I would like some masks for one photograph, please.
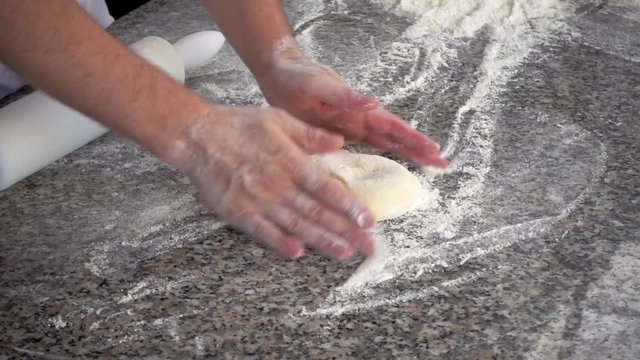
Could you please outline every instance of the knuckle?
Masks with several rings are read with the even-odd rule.
[[[216,211],[216,212],[221,218],[223,220],[234,227],[247,232],[252,235],[260,230],[260,214],[254,203],[243,197],[239,197],[234,199],[226,199],[220,203]]]
[[[286,111],[281,108],[274,107],[273,109],[272,107],[271,113],[272,117],[282,122],[288,121],[289,117],[289,115]]]
[[[262,237],[265,232],[266,232],[265,225],[262,221],[257,221],[257,219],[253,218],[254,219],[249,219],[247,222],[247,229],[246,229],[249,234],[251,234],[256,237]]]
[[[298,160],[294,158],[289,154],[281,155],[280,163],[284,169],[286,171],[294,178],[299,178],[303,176],[305,166],[301,164]]]
[[[307,94],[312,93],[317,90],[318,87],[322,85],[322,80],[323,76],[320,74],[315,72],[311,74],[307,81],[301,84],[301,90],[303,94]]]
[[[316,246],[320,249],[328,253],[332,252],[332,250],[333,250],[339,246],[339,242],[335,239],[332,238],[329,234],[325,232],[325,233],[321,234],[316,240]]]
[[[307,216],[312,219],[316,220],[320,220],[324,218],[326,213],[326,211],[324,207],[320,204],[316,202],[312,202],[309,206],[307,210]]]
[[[322,198],[329,198],[332,194],[333,196],[334,189],[332,185],[333,185],[331,179],[321,179],[316,183],[316,187],[315,190],[318,196]]]
[[[214,204],[213,210],[224,220],[230,222],[237,217],[237,215],[241,213],[240,206],[240,200],[230,195],[230,192],[227,192],[218,202]]]
[[[326,229],[322,231],[320,231],[313,233],[310,237],[310,242],[313,246],[317,247],[321,247],[329,241]]]
[[[231,209],[223,209],[222,214],[227,221],[235,225],[242,226],[249,221],[253,217],[250,213],[244,210],[236,208]]]
[[[275,180],[269,171],[269,167],[257,165],[252,162],[248,162],[238,167],[234,172],[231,183],[230,190],[242,194],[246,195],[254,199],[261,198],[270,193],[270,189],[274,187]]]
[[[310,191],[315,193],[318,188],[326,179],[329,175],[326,173],[316,164],[310,160],[305,162],[300,162],[298,166],[299,166],[295,174],[295,179],[305,188]]]
[[[254,185],[257,185],[255,179],[256,175],[251,175],[249,170],[244,166],[240,166],[242,167],[237,168],[232,175],[228,191],[229,194],[242,194],[248,196],[255,196],[254,191],[258,188]]]
[[[311,126],[307,126],[305,133],[305,148],[308,148],[310,144],[315,144],[321,136],[321,134],[320,130]]]
[[[284,116],[286,115],[286,111],[283,108],[279,107],[272,107],[272,110],[275,116]]]
[[[290,234],[296,233],[300,230],[301,224],[302,222],[300,217],[295,215],[289,218],[286,222],[284,227],[287,232],[292,233]]]

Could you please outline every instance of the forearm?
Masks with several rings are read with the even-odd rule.
[[[293,40],[292,33],[279,0],[201,0],[219,27],[224,33],[227,39],[255,76],[258,76],[270,66],[273,59],[274,51],[278,51],[296,54],[300,52]]]
[[[49,1],[45,0],[5,0],[0,2],[0,58],[34,85],[60,100],[122,134],[138,142],[163,158],[172,158],[171,147],[177,147],[187,122],[194,112],[203,111],[208,107],[205,101],[135,55],[105,32],[72,0]]]

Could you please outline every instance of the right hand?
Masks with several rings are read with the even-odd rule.
[[[342,184],[316,165],[307,154],[335,151],[343,145],[342,137],[308,125],[294,118],[281,109],[269,108],[215,107],[189,124],[184,143],[186,157],[173,162],[187,174],[208,205],[226,222],[260,241],[286,258],[293,259],[302,255],[306,246],[326,256],[342,260],[350,258],[356,249],[367,256],[373,251],[372,239],[366,230],[376,224],[373,216]]]

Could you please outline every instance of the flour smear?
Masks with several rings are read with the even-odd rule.
[[[522,113],[549,131],[543,138],[556,148],[557,154],[538,153],[538,157],[527,159],[531,163],[546,164],[546,159],[579,149],[586,152],[588,168],[577,168],[568,177],[581,176],[585,183],[570,199],[563,198],[546,210],[547,215],[512,224],[498,216],[493,219],[483,212],[485,198],[494,189],[487,189],[486,182],[494,162],[496,126],[502,106],[501,99],[507,84],[530,56],[541,47],[554,41],[556,34],[565,31],[564,19],[571,10],[569,4],[555,0],[408,0],[394,1],[384,0],[384,4],[414,19],[414,23],[371,64],[368,75],[360,76],[360,90],[376,93],[386,105],[436,86],[439,74],[454,66],[459,66],[456,47],[464,46],[466,39],[485,34],[488,38],[477,80],[466,102],[458,109],[442,153],[450,160],[450,172],[443,177],[455,178],[457,185],[455,189],[446,193],[439,190],[432,176],[422,176],[421,180],[430,195],[421,208],[399,219],[379,224],[375,234],[386,243],[384,255],[368,259],[344,285],[333,290],[327,299],[315,308],[303,308],[301,316],[337,316],[346,313],[371,309],[429,296],[444,289],[470,283],[481,277],[499,272],[501,267],[461,273],[457,269],[469,260],[495,253],[520,241],[541,236],[567,217],[581,204],[604,173],[607,156],[606,149],[596,138],[575,124],[541,114]],[[421,291],[401,291],[403,282],[413,283],[419,278],[426,285]],[[413,67],[403,79],[393,79],[392,68],[406,65]],[[394,86],[381,94],[375,84],[392,82]],[[440,282],[432,285],[425,282],[425,273]],[[425,50],[424,65],[416,65]],[[413,118],[411,123],[416,126],[422,119]],[[299,41],[313,39],[307,33]],[[392,279],[396,286],[386,286]],[[417,110],[416,116],[427,115]]]
[[[555,33],[564,31],[564,18],[570,10],[566,4],[555,1],[378,1],[414,22],[403,34],[389,42],[382,51],[374,41],[363,46],[376,48],[366,62],[341,74],[360,91],[378,96],[385,106],[408,101],[415,102],[415,110],[407,120],[423,130],[429,114],[424,110],[433,100],[425,94],[440,86],[453,70],[464,66],[459,50],[482,35],[488,39],[482,60],[467,99],[454,116],[443,150],[451,164],[449,172],[438,177],[418,173],[427,195],[418,209],[397,219],[381,223],[376,230],[376,240],[383,244],[376,256],[368,260],[360,271],[316,306],[305,308],[292,316],[337,316],[347,313],[369,310],[444,293],[508,269],[502,266],[460,271],[461,266],[477,258],[491,255],[518,242],[542,236],[567,217],[583,202],[603,173],[607,156],[605,147],[591,134],[567,119],[559,119],[551,115],[520,111],[517,115],[536,123],[535,129],[544,129],[543,139],[538,139],[541,149],[554,149],[552,154],[539,153],[527,159],[530,166],[538,164],[543,169],[547,158],[572,159],[575,167],[565,170],[571,181],[558,174],[557,184],[550,180],[548,207],[535,216],[509,223],[506,216],[488,214],[487,205],[494,190],[490,180],[499,151],[496,128],[507,84],[536,49],[555,41]],[[144,210],[126,212],[133,218],[125,228],[113,234],[111,240],[90,251],[85,266],[98,276],[107,277],[118,273],[123,264],[141,258],[152,258],[186,243],[203,238],[223,224],[208,217],[199,217],[193,198],[175,194],[160,194],[146,201]],[[202,313],[210,316],[211,308],[192,305],[183,312],[149,319],[147,312],[136,305],[148,297],[178,291],[181,287],[207,279],[216,268],[212,265],[195,272],[191,269],[167,277],[145,276],[112,299],[79,303],[77,311],[50,318],[50,325],[61,329],[80,317],[94,331],[119,329],[120,324],[134,324],[125,334],[114,338],[116,342],[144,341],[151,330],[164,329],[175,340],[184,339],[192,329],[181,324],[181,319]],[[263,104],[258,87],[232,51],[222,51],[215,63],[192,74],[190,86],[211,100],[234,104]],[[316,0],[304,1],[305,16],[299,21],[309,24],[295,37],[306,51],[317,57],[332,51],[321,47],[326,33],[314,34],[315,25],[324,22],[329,29],[333,26],[329,10],[340,15],[337,21],[351,15],[338,9],[326,9]],[[196,352],[201,352],[207,337],[195,337]],[[216,82],[205,76],[198,82],[198,73],[207,74],[216,72]],[[455,179],[455,189],[445,188],[440,182]],[[403,290],[403,284],[411,284],[411,290]]]

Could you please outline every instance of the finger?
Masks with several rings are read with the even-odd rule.
[[[301,164],[300,171],[296,172],[294,176],[294,182],[308,193],[312,198],[352,220],[359,227],[365,229],[373,227],[376,221],[368,209],[357,199],[353,193],[346,189],[342,183],[332,177],[325,171],[321,169],[311,161]]]
[[[389,113],[385,110],[381,109],[381,111],[376,110],[367,114],[367,127],[364,141],[382,149],[389,150],[419,165],[430,165],[440,167],[447,167],[447,161],[439,155],[439,145],[428,137],[412,128],[402,120]]]
[[[304,251],[304,247],[300,242],[286,234],[276,226],[262,216],[255,214],[246,213],[237,217],[231,221],[232,225],[245,232],[262,243],[268,248],[276,252],[287,259],[295,259],[303,255]]]
[[[386,136],[392,144],[401,144],[405,147],[420,149],[426,153],[438,153],[440,148],[438,144],[413,128],[405,121],[384,109],[380,108],[365,114],[365,129],[367,134],[382,134]]]
[[[293,141],[307,153],[311,154],[335,151],[341,148],[344,143],[344,138],[340,135],[332,133],[323,129],[308,125],[285,112],[281,110],[277,114],[278,119],[282,129]]]
[[[367,229],[373,227],[376,221],[370,212],[355,196],[355,195],[345,188],[343,184],[329,175],[327,171],[322,169],[307,156],[296,148],[294,143],[290,142],[292,146],[286,148],[286,151],[281,151],[277,169],[282,169],[282,174],[288,174],[292,182],[307,193],[313,198],[328,207],[347,217],[356,225],[361,228]],[[290,140],[283,138],[283,144]],[[276,163],[272,169],[276,169]]]
[[[360,94],[355,91],[345,83],[334,79],[328,76],[324,76],[316,78],[318,79],[310,88],[311,95],[315,96],[323,103],[344,111],[353,112],[365,112],[377,108],[380,102],[374,98]]]
[[[304,193],[298,192],[294,194],[294,192],[289,192],[290,196],[287,197],[288,204],[293,210],[298,212],[306,219],[322,228],[330,229],[330,231],[348,242],[360,252],[368,257],[373,251],[373,239],[368,232],[357,227],[348,219],[331,209],[324,206]]]
[[[280,206],[270,210],[267,215],[272,222],[280,227],[280,229],[325,256],[340,260],[345,260],[350,258],[353,254],[353,250],[351,245],[328,230],[320,227],[303,218],[300,214],[284,206]]]
[[[433,166],[444,169],[448,167],[449,163],[446,159],[439,155],[421,157],[417,153],[414,158],[416,159],[414,162],[421,166]]]
[[[426,153],[421,149],[413,147],[406,147],[401,144],[392,141],[384,134],[371,134],[367,139],[368,143],[382,149],[389,150],[403,158],[408,160],[420,166],[433,166],[441,168],[446,168],[449,162],[437,153]]]

